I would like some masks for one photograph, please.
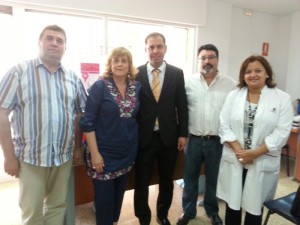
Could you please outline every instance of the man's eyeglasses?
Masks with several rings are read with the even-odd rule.
[[[218,57],[215,55],[214,56],[210,56],[198,58],[199,61],[205,61],[206,59],[209,60],[209,61],[214,59]]]

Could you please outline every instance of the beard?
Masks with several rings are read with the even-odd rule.
[[[205,76],[210,75],[212,72],[213,74],[214,69],[212,65],[210,64],[208,64],[202,67],[204,68],[201,70],[201,74]]]

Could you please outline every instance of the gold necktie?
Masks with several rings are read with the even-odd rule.
[[[160,83],[159,75],[160,71],[159,69],[154,69],[152,72],[153,76],[152,83],[152,90],[154,97],[156,100],[158,102],[160,95],[161,90]]]

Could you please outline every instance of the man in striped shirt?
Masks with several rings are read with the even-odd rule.
[[[10,69],[0,83],[0,143],[4,153],[4,168],[6,173],[12,176],[19,177],[20,193],[19,205],[22,211],[22,224],[29,225],[52,225],[62,225],[64,220],[68,182],[72,164],[72,156],[76,162],[80,159],[80,132],[78,128],[78,118],[85,108],[86,92],[80,79],[75,73],[61,65],[61,60],[66,48],[66,35],[64,30],[56,25],[51,25],[44,28],[39,37],[39,56],[34,59],[20,63]],[[11,121],[8,120],[12,114]]]
[[[225,101],[227,94],[236,87],[236,82],[231,78],[227,76],[218,75],[218,69],[219,53],[217,48],[211,44],[202,45],[198,50],[199,73],[194,74],[186,79],[185,86],[188,100],[189,118],[189,138],[185,154],[184,182],[184,186],[182,202],[184,214],[178,220],[177,225],[184,225],[188,224],[189,220],[195,218],[197,213],[196,209],[198,194],[198,180],[201,166],[204,162],[206,181],[205,185],[204,208],[207,215],[210,219],[212,225],[223,225],[222,221],[218,214],[219,209],[216,194],[216,190],[219,167],[222,151],[222,147],[219,136],[219,120],[220,112]]]

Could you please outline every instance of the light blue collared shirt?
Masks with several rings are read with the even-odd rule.
[[[74,132],[74,119],[77,113],[83,112],[86,100],[86,92],[82,83],[78,76],[72,71],[67,69],[60,65],[54,73],[50,74],[40,58],[36,58],[17,65],[11,68],[6,74],[0,83],[0,107],[12,110],[12,123],[13,137],[15,141],[15,153],[19,159],[27,163],[38,166],[49,167],[56,165],[60,165],[67,161],[72,157]]]

